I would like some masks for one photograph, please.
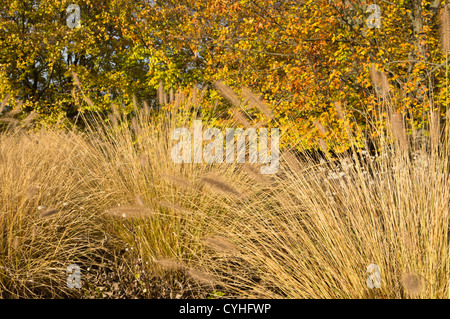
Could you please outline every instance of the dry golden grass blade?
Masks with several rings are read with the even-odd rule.
[[[179,96],[178,105],[177,109],[183,108],[187,110],[188,108],[188,103],[186,103],[186,96],[184,91],[180,91],[178,95]]]
[[[153,216],[154,215],[154,211],[150,209],[142,207],[132,206],[119,206],[121,207],[117,207],[111,208],[109,209],[104,212],[105,215],[114,217],[123,218],[148,218]]]
[[[30,234],[31,236],[31,241],[35,241],[34,240],[37,234],[36,227],[34,224],[31,228]]]
[[[252,127],[256,129],[262,128],[265,128],[266,127],[266,123],[262,122],[256,124]]]
[[[334,105],[338,116],[344,123],[344,127],[346,131],[348,139],[349,138],[353,138],[353,135],[351,130],[346,120],[347,119],[346,114],[342,106],[342,103],[339,101],[333,102]],[[359,127],[358,125],[358,129],[359,131]],[[361,132],[360,133],[362,136]]]

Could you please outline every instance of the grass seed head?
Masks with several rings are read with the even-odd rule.
[[[422,288],[422,282],[419,276],[413,273],[402,274],[401,282],[406,291],[412,295],[419,295]]]

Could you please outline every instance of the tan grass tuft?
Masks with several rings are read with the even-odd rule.
[[[221,94],[224,97],[234,106],[237,108],[241,108],[241,102],[239,98],[230,87],[225,84],[221,81],[216,81],[215,83],[214,81],[214,86]]]
[[[395,138],[398,142],[403,150],[406,151],[408,150],[408,143],[403,119],[402,115],[396,112],[392,114],[391,119],[391,129],[393,133]]]
[[[159,82],[158,91],[158,96],[159,104],[160,106],[164,106],[167,102],[167,96],[164,89],[164,84],[162,80]]]
[[[81,90],[82,89],[80,80],[79,79],[78,75],[74,72],[72,72],[72,74],[74,81],[75,85]]]
[[[242,90],[242,94],[246,97],[249,102],[250,107],[255,107],[262,113],[267,117],[270,119],[273,119],[273,113],[263,99],[263,98],[255,94],[250,90],[249,89],[244,87]]]
[[[319,146],[323,153],[328,153],[328,148],[326,143],[323,139],[319,139]]]
[[[385,100],[387,98],[390,90],[390,88],[387,74],[384,72],[380,72],[381,90],[382,96]]]
[[[134,206],[123,206],[119,207],[114,207],[109,209],[104,212],[105,215],[114,217],[125,218],[146,218],[151,217],[154,213],[154,211],[147,208],[140,207]]]
[[[57,209],[49,209],[45,210],[41,213],[39,215],[40,218],[45,218],[53,215],[59,212],[59,210]]]
[[[89,106],[94,107],[94,103],[93,102],[89,97],[85,96],[85,94],[83,92],[82,86],[78,76],[75,72],[72,72],[72,74],[74,81],[75,84],[79,89],[82,93],[83,99]]]
[[[40,187],[35,185],[28,187],[25,193],[27,199],[31,199],[39,193]]]
[[[144,100],[143,105],[144,115],[147,116],[149,115],[150,109],[147,102],[145,101]]]
[[[2,113],[10,97],[10,95],[8,92],[5,97],[2,101],[0,105],[0,113]]]
[[[371,64],[370,75],[371,79],[373,84],[378,87],[381,86],[381,85],[378,72],[380,72],[376,69],[375,64]]]
[[[181,97],[181,93],[176,93],[175,95],[174,108],[175,110],[179,110],[181,105],[182,105]]]
[[[83,100],[90,106],[94,108],[95,106],[92,100],[88,97],[83,94]]]
[[[371,66],[370,76],[373,83],[377,91],[381,93],[382,98],[387,99],[390,90],[389,83],[387,75],[383,72],[376,69],[375,64],[372,63]]]
[[[338,117],[342,120],[345,121],[345,115],[343,110],[342,105],[340,101],[336,101],[332,103],[334,104]]]
[[[212,236],[211,236],[204,239],[205,244],[209,247],[217,251],[224,253],[234,253],[238,252],[238,248],[232,243],[226,239],[220,236],[216,235]]]
[[[139,195],[137,195],[136,198],[136,205],[142,207],[146,206],[145,203],[144,199]]]
[[[21,113],[21,109],[22,101],[19,101],[17,105],[16,105],[14,109],[6,113],[5,116],[13,116],[17,114]]]
[[[136,135],[137,134],[139,136],[141,135],[141,131],[142,131],[140,126],[139,125],[137,121],[137,118],[136,117],[132,117],[131,121],[131,125]]]
[[[438,111],[434,111],[433,113],[432,111],[430,122],[430,135],[431,141],[433,145],[437,145],[439,143],[440,137],[440,112]]]
[[[226,195],[230,195],[234,197],[240,197],[243,195],[226,182],[222,180],[217,176],[212,174],[208,174],[210,175],[201,178],[201,182],[202,181],[210,187],[213,191]]]
[[[38,113],[37,112],[33,110],[23,121],[23,124],[28,125],[35,119],[38,117]]]
[[[13,125],[17,125],[21,122],[18,120],[13,118],[5,117],[4,118],[0,118],[0,121],[3,122],[8,123]]]
[[[120,118],[120,114],[119,109],[115,103],[111,103],[111,109],[113,112],[114,118],[115,116],[116,120],[119,120]]]
[[[14,249],[14,250],[18,250],[20,245],[20,240],[18,236],[14,236],[13,242],[12,245]]]
[[[199,104],[197,103],[199,103],[198,94],[198,90],[197,86],[194,86],[193,90],[192,91],[192,103],[196,109],[197,107],[198,109]]]
[[[160,201],[159,204],[164,207],[168,208],[173,211],[176,212],[182,213],[183,215],[186,214],[193,214],[193,212],[186,209],[177,205],[171,203],[167,201]]]
[[[172,88],[171,87],[169,95],[170,99],[170,103],[173,103],[175,99],[174,96],[174,89]]]
[[[248,175],[258,182],[264,185],[271,186],[271,182],[270,181],[265,175],[261,174],[257,167],[254,165],[247,163],[246,162],[243,167],[246,173],[247,171]]]
[[[173,175],[165,174],[159,174],[159,176],[167,181],[169,181],[173,184],[177,186],[191,190],[195,188],[195,186],[185,178],[178,177]]]
[[[139,111],[138,110],[138,104],[136,95],[133,92],[132,97],[132,104],[135,112]]]
[[[174,270],[180,270],[185,268],[186,266],[185,264],[172,259],[159,259],[155,260],[155,263],[164,268]]]
[[[143,168],[147,168],[149,165],[149,159],[148,155],[144,154],[142,154],[139,159],[140,166]]]
[[[290,169],[296,172],[298,172],[302,171],[302,168],[299,161],[295,155],[290,149],[289,151],[283,152],[283,157],[287,164]]]
[[[236,122],[240,123],[242,125],[247,129],[252,127],[252,125],[250,123],[241,112],[240,110],[235,109],[233,112],[233,116]]]
[[[319,121],[315,120],[313,122],[315,125],[319,130],[322,134],[326,135],[328,132],[325,128]]]
[[[441,16],[441,26],[440,30],[441,36],[441,42],[442,50],[445,54],[449,54],[450,52],[450,9],[448,4],[444,6]]]
[[[206,273],[202,271],[197,270],[192,268],[188,268],[188,274],[195,280],[202,283],[207,284],[213,284],[217,281],[216,280],[213,276]]]
[[[420,294],[422,287],[422,282],[419,276],[415,274],[411,273],[406,273],[408,274],[403,274],[401,278],[401,282],[406,291],[412,295],[416,295]]]

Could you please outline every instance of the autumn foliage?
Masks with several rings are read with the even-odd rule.
[[[36,110],[48,123],[63,115],[72,120],[86,109],[103,112],[110,108],[111,102],[131,107],[133,97],[159,107],[157,92],[163,82],[166,91],[189,88],[198,83],[206,92],[202,111],[219,126],[233,118],[229,102],[220,97],[212,84],[220,79],[240,93],[245,87],[258,94],[272,107],[274,118],[270,119],[242,99],[242,111],[250,122],[278,126],[283,130],[282,146],[302,148],[318,147],[320,141],[332,148],[349,140],[348,126],[359,141],[373,135],[368,123],[382,126],[390,112],[402,114],[409,125],[421,130],[427,123],[431,107],[444,117],[446,101],[446,57],[440,45],[440,16],[445,5],[444,1],[406,0],[392,2],[371,0],[366,1],[307,0],[303,1],[247,0],[136,0],[82,0],[76,1],[56,0],[27,1],[11,0],[0,6],[0,99],[9,95],[9,108],[15,107],[20,99],[24,113]],[[79,4],[81,13],[81,27],[70,29],[65,22],[69,14],[65,9],[72,3]],[[380,27],[371,28],[368,23],[375,12],[368,6],[375,4],[380,8]],[[82,86],[74,85],[72,71],[79,75]],[[396,109],[386,110],[387,99]],[[87,97],[93,102],[89,106],[82,98]]]

